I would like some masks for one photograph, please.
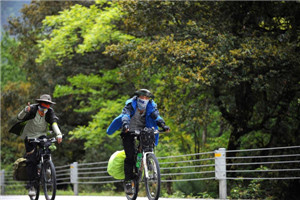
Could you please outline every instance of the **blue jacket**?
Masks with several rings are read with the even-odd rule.
[[[127,100],[125,104],[126,104],[122,112],[119,116],[115,118],[108,128],[107,131],[107,135],[111,135],[116,131],[120,129],[121,129],[123,124],[128,123],[129,125],[131,117],[135,114],[137,107],[137,97],[135,96],[132,98]],[[158,126],[161,126],[165,124],[164,120],[163,120],[159,114],[156,103],[152,100],[150,100],[146,108],[146,127],[149,128],[155,127],[153,128],[158,129]],[[155,145],[159,144],[158,143],[159,138],[159,134],[158,134],[156,135],[155,136]]]

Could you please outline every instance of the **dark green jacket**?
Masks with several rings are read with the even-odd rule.
[[[11,133],[13,133],[17,135],[21,135],[22,132],[26,124],[26,121],[33,119],[36,115],[36,113],[38,110],[38,104],[33,104],[31,105],[30,106],[30,110],[25,116],[25,117],[15,124],[9,131]],[[52,125],[53,123],[58,121],[58,117],[55,115],[54,110],[50,107],[47,112],[45,116],[45,117],[46,122]]]

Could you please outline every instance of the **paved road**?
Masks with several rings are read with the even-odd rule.
[[[120,197],[102,196],[58,196],[54,199],[57,200],[126,200],[126,197]],[[29,200],[29,197],[25,195],[20,196],[19,194],[18,196],[12,195],[3,195],[5,196],[0,196],[0,200]],[[159,200],[183,200],[183,199],[169,198],[159,198]],[[148,200],[148,198],[142,197],[138,197],[137,200]],[[45,197],[42,196],[38,199],[41,200],[45,200]],[[186,200],[197,200],[195,199],[185,199]],[[199,200],[201,199],[196,199]]]

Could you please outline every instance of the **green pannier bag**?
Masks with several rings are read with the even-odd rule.
[[[124,161],[126,157],[125,152],[124,150],[120,151],[117,151],[113,154],[111,156],[108,163],[107,170],[108,174],[115,178],[116,179],[125,179],[124,166]]]
[[[26,158],[20,158],[16,160],[13,165],[13,179],[19,181],[27,181],[28,179],[28,177],[26,167]]]

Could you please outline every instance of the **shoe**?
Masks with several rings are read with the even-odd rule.
[[[132,180],[130,181],[126,181],[125,183],[124,190],[125,188],[125,193],[128,195],[132,195],[134,192],[134,181]]]
[[[28,195],[31,196],[36,196],[36,191],[34,187],[31,187],[29,190]]]

